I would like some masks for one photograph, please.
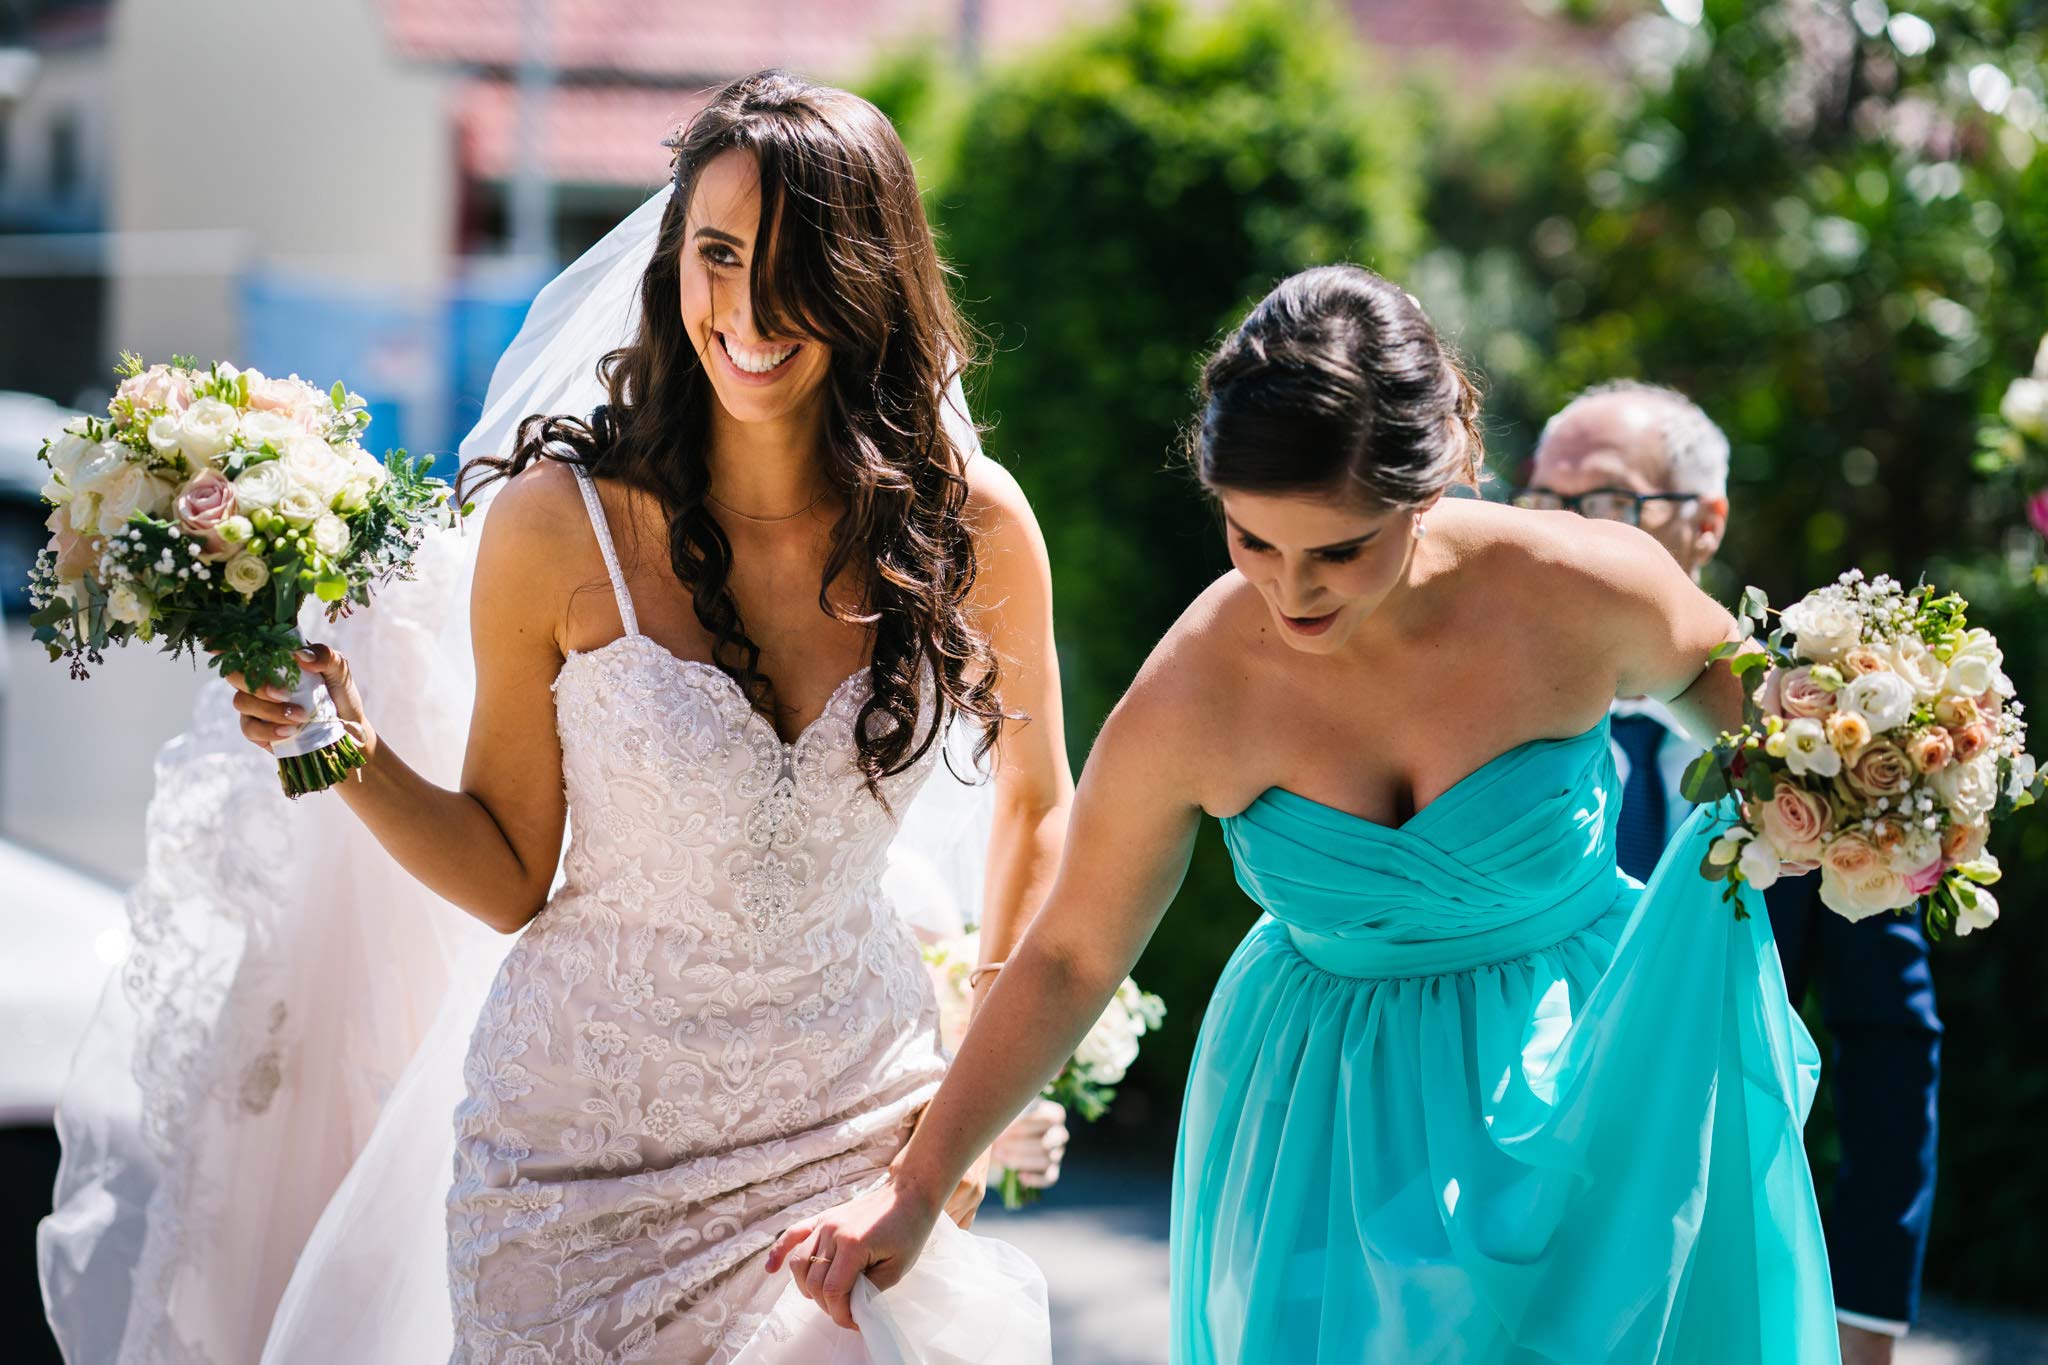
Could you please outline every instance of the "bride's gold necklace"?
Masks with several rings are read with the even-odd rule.
[[[789,513],[770,516],[765,516],[744,512],[730,506],[706,489],[705,499],[718,508],[734,516],[753,522],[768,524],[788,521],[804,514],[816,506],[825,497],[825,490],[821,490],[809,503]]]

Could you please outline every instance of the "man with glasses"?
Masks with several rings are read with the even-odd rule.
[[[1917,1312],[1919,1282],[1933,1197],[1940,1038],[1924,934],[1917,917],[1877,916],[1852,924],[1819,903],[1817,875],[1782,879],[1765,894],[1791,999],[1803,1002],[1809,981],[1817,984],[1821,1013],[1836,1047],[1827,1073],[1838,1121],[1840,1158],[1826,1229],[1845,1365],[1886,1365]],[[1673,390],[1626,381],[1598,386],[1579,395],[1546,424],[1531,464],[1529,483],[1513,496],[1517,506],[1566,511],[1641,526],[1696,577],[1719,548],[1727,522],[1728,439],[1696,405]],[[1700,750],[1662,705],[1648,698],[1616,702],[1612,720],[1616,766],[1624,788],[1616,852],[1623,871],[1647,879],[1667,839],[1692,812],[1680,791],[1681,774]]]

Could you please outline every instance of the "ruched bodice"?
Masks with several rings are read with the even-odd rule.
[[[1526,743],[1484,764],[1401,825],[1383,826],[1276,787],[1222,824],[1240,883],[1265,911],[1225,970],[1201,1029],[1176,1160],[1173,1288],[1175,1365],[1351,1365],[1360,1360],[1496,1364],[1799,1365],[1836,1353],[1824,1247],[1799,1131],[1818,1071],[1817,1052],[1788,1004],[1762,907],[1740,920],[1696,868],[1728,811],[1698,811],[1645,887],[1615,868],[1619,792],[1604,721],[1578,736]]]
[[[1387,827],[1276,787],[1244,811],[1222,822],[1240,886],[1286,930],[1302,955],[1328,971],[1363,977],[1403,977],[1456,971],[1513,958],[1557,942],[1596,920],[1632,885],[1615,869],[1613,852],[1619,793],[1604,721],[1576,737],[1523,744],[1480,767],[1398,827]]]

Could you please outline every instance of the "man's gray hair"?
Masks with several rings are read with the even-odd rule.
[[[1660,430],[1668,464],[1669,491],[1697,494],[1704,497],[1725,498],[1731,446],[1724,432],[1691,400],[1676,389],[1625,379],[1600,383],[1581,391],[1547,421],[1538,442],[1539,451],[1557,423],[1575,408],[1589,400],[1610,395],[1632,395],[1657,401],[1661,413]]]

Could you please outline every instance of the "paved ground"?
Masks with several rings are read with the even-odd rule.
[[[5,702],[0,707],[0,832],[116,882],[132,879],[140,868],[143,816],[156,749],[185,725],[201,676],[190,666],[141,651],[119,651],[88,681],[78,684],[47,662],[17,622],[6,631]],[[1097,1146],[1077,1148],[1062,1187],[1048,1202],[1021,1214],[987,1213],[977,1229],[1007,1238],[1031,1254],[1046,1270],[1053,1297],[1056,1360],[1084,1365],[1163,1365],[1167,1358],[1167,1173],[1156,1164],[1139,1164]],[[1939,1301],[1929,1304],[1925,1322],[1898,1353],[1897,1365],[2048,1365],[2048,1322],[1981,1313]]]

